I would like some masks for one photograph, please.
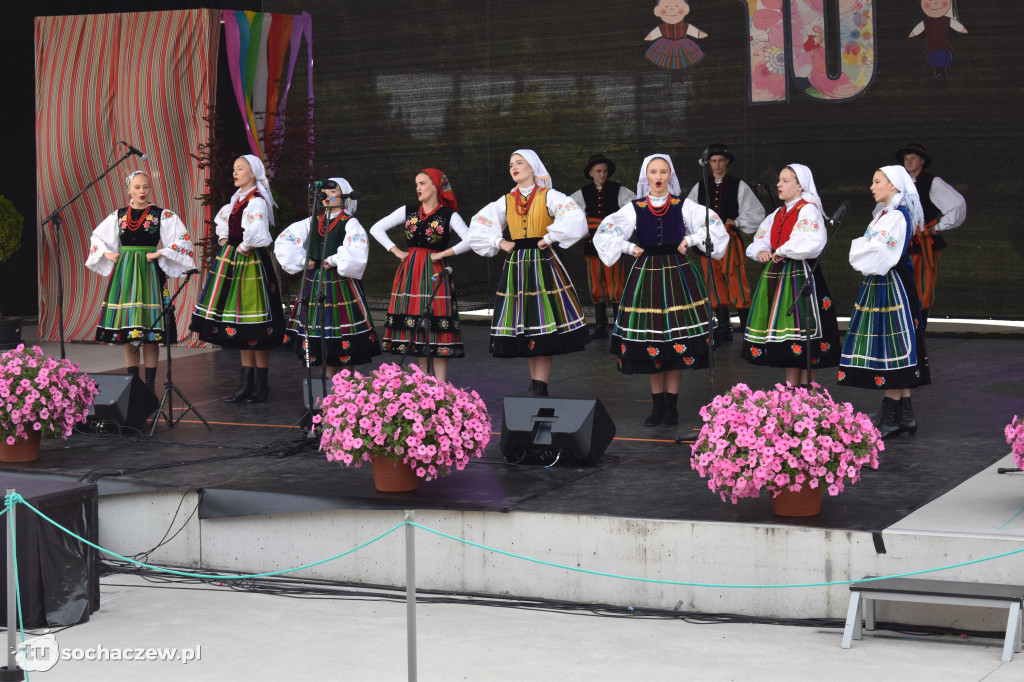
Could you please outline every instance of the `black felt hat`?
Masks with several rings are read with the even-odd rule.
[[[929,167],[932,163],[932,160],[930,156],[923,146],[918,143],[908,143],[907,145],[897,150],[895,154],[896,160],[902,165],[906,154],[915,153],[923,159],[925,168]]]
[[[590,172],[594,166],[602,163],[608,165],[608,176],[609,178],[614,174],[616,166],[614,162],[607,158],[602,153],[598,153],[591,156],[583,172],[585,179],[591,180]]]
[[[707,149],[707,160],[716,155],[722,155],[726,157],[730,163],[734,161],[735,157],[724,144],[717,143],[710,145]]]

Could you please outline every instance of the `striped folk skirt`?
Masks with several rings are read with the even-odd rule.
[[[301,294],[288,322],[288,333],[299,341],[295,346],[299,357],[305,361],[307,343],[310,365],[321,365],[325,357],[328,365],[341,366],[364,364],[382,352],[360,281],[349,277],[339,276],[335,268],[324,268],[319,266],[305,272]],[[322,292],[325,298],[322,312],[318,307],[318,298]]]
[[[651,63],[669,70],[680,70],[695,65],[705,57],[702,49],[696,42],[689,38],[673,39],[661,37],[653,42],[644,55]]]
[[[495,301],[491,325],[491,352],[496,357],[531,357],[563,354],[582,350],[589,341],[586,325],[574,287],[558,258],[551,249],[543,250],[536,248],[537,238],[517,241],[517,246],[505,260]],[[534,245],[531,249],[520,242],[528,242]]]
[[[267,249],[257,248],[245,255],[240,254],[237,246],[226,244],[220,250],[192,316],[190,327],[202,340],[228,348],[247,350],[268,350],[283,345],[285,328],[279,287]]]
[[[813,259],[805,261],[788,259],[778,263],[768,262],[752,296],[743,349],[743,357],[753,364],[777,367],[807,367],[806,346],[807,329],[810,329],[811,368],[832,367],[839,365],[840,350],[838,326],[835,308],[820,267],[814,270],[809,301],[802,299],[791,314],[790,310],[814,265]]]
[[[96,328],[95,339],[104,343],[161,343],[168,337],[173,342],[177,342],[177,332],[175,320],[171,315],[166,326],[161,314],[164,301],[169,297],[165,275],[155,261],[151,262],[146,259],[146,254],[155,252],[157,247],[131,247],[123,246],[110,277],[106,294],[101,307],[100,320]]]
[[[431,250],[412,246],[408,258],[401,262],[395,277],[386,320],[382,349],[395,355],[404,355],[408,348],[410,356],[421,357],[461,358],[465,356],[453,278],[451,274],[445,276],[439,275],[447,263],[443,261],[431,262]],[[413,332],[436,286],[437,290],[430,307],[429,324],[429,337],[421,325],[413,339]],[[437,281],[431,279],[436,275]]]
[[[619,370],[625,374],[653,374],[673,370],[704,368],[708,366],[709,346],[707,296],[701,273],[690,258],[672,248],[671,252],[659,253],[658,247],[645,247],[645,251],[635,262],[628,276],[611,340],[611,353],[617,356]]]
[[[916,388],[931,383],[924,337],[920,330],[920,308],[913,274],[907,264],[901,263],[885,275],[870,275],[865,277],[855,304],[844,346],[838,372],[838,383],[842,385],[878,389]]]

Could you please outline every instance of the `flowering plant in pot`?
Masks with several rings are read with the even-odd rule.
[[[691,467],[708,480],[708,488],[736,504],[739,498],[759,496],[763,489],[772,493],[773,499],[786,491],[827,490],[830,496],[838,495],[846,486],[859,480],[862,467],[878,468],[878,453],[885,449],[879,432],[867,415],[855,411],[850,403],[836,403],[828,392],[815,384],[811,390],[778,383],[774,389],[754,391],[741,382],[702,408],[700,413],[705,423],[692,449]]]
[[[75,425],[85,421],[98,390],[96,384],[77,364],[65,359],[57,359],[46,354],[37,345],[29,349],[21,344],[0,356],[0,402],[5,406],[0,412],[0,439],[6,446],[15,446],[19,440],[35,440],[38,451],[38,437],[65,438],[70,436]]]
[[[323,399],[321,414],[313,418],[321,430],[320,449],[325,452],[328,460],[359,468],[364,461],[374,463],[375,477],[379,464],[400,470],[406,468],[414,473],[411,490],[419,478],[429,481],[465,468],[472,457],[481,457],[490,437],[490,419],[485,405],[476,392],[465,390],[426,374],[416,364],[404,369],[393,363],[385,363],[368,376],[346,369],[333,376],[333,393]]]
[[[1015,464],[1020,468],[1024,470],[1024,419],[1015,415],[1010,424],[1007,425],[1004,430],[1007,444],[1011,446]]]

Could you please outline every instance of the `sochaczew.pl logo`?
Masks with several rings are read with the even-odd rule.
[[[45,672],[54,667],[59,660],[82,661],[175,661],[184,664],[201,659],[201,646],[190,648],[143,648],[119,647],[109,648],[101,645],[83,648],[60,648],[53,633],[28,639],[18,645],[15,655],[17,665],[23,670],[29,672]]]

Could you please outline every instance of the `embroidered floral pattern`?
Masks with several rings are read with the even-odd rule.
[[[792,354],[799,356],[803,354],[804,350],[803,346],[795,343],[791,345]]]
[[[686,345],[679,343],[674,343],[673,348],[677,354],[683,354],[686,350]]]
[[[823,341],[821,342],[820,343],[820,348],[822,352],[827,352],[830,348],[830,343]]]
[[[879,375],[875,375],[874,382],[876,386],[883,386],[886,382],[885,383],[885,378]]]
[[[821,306],[823,310],[829,310],[832,306],[832,301],[830,297],[824,297],[822,300]]]
[[[837,373],[837,380],[840,382],[844,381],[846,376],[844,371],[840,370]]]
[[[796,222],[793,228],[793,232],[803,232],[807,233],[820,231],[821,227],[816,220],[806,218],[802,218]]]
[[[751,347],[750,352],[751,356],[756,358],[761,356],[763,351],[759,348],[755,347]]]
[[[694,364],[695,360],[692,356],[685,356],[683,359],[684,363],[688,366],[692,366]]]
[[[648,346],[646,350],[649,356],[653,358],[660,354],[660,350],[652,346]]]

